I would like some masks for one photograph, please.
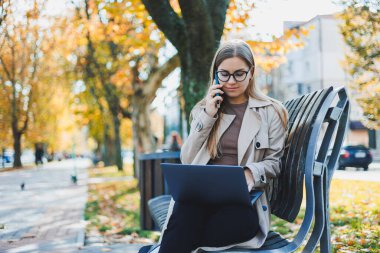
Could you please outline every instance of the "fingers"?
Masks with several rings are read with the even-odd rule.
[[[216,96],[212,98],[211,101],[213,104],[216,104],[218,100],[219,101],[222,102],[223,101],[223,97],[219,96]]]
[[[214,84],[210,86],[209,91],[209,92],[216,89],[220,89],[224,86],[221,84]]]
[[[208,94],[206,98],[206,113],[210,115],[211,116],[215,116],[219,107],[219,104],[224,101],[222,96],[217,96],[217,94],[220,94],[221,95],[225,93],[220,89],[224,86],[223,85],[213,83],[215,84],[211,85],[208,91]]]
[[[224,92],[223,91],[219,89],[217,89],[210,91],[209,94],[212,98],[213,97],[217,94],[224,94]]]

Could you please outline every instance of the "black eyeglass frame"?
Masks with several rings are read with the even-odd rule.
[[[236,82],[242,82],[247,78],[248,74],[250,71],[250,69],[246,71],[240,70],[238,70],[231,74],[228,71],[224,70],[217,71],[215,72],[217,77],[218,77],[219,81],[226,82],[228,82],[231,77],[232,76]],[[244,79],[238,81],[235,76],[235,74],[238,72],[244,72],[245,74],[245,75]],[[227,73],[229,75],[227,80],[225,81],[220,78],[218,73],[222,73],[220,72]]]

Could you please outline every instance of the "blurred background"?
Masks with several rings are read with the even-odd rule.
[[[138,176],[138,154],[179,150],[188,133],[190,109],[204,96],[209,82],[209,67],[213,56],[221,41],[236,38],[243,39],[252,47],[256,62],[255,81],[266,94],[283,102],[302,95],[331,86],[345,86],[349,92],[351,109],[347,133],[337,169],[380,171],[380,0],[309,1],[293,0],[168,1],[128,0],[0,0],[0,172],[40,168],[67,168],[73,183],[83,179],[78,161],[87,161],[83,167],[90,168],[89,177],[129,177],[134,181]],[[98,185],[90,185],[86,215],[88,220],[97,212],[95,207],[90,207],[93,195],[107,191]],[[102,233],[118,226],[104,219],[94,225]],[[137,188],[137,180],[131,186],[119,186],[127,192]],[[137,232],[139,228],[126,230],[126,234]],[[21,179],[14,183],[27,188]],[[138,206],[128,206],[138,213]],[[348,179],[358,175],[346,175]]]
[[[0,109],[0,145],[2,153],[0,167],[18,167],[35,162],[35,156],[38,149],[42,150],[44,161],[60,160],[79,155],[89,157],[96,163],[102,162],[106,165],[116,164],[121,170],[123,161],[133,159],[133,154],[168,149],[174,132],[182,139],[186,138],[189,110],[203,95],[208,82],[208,68],[210,59],[220,42],[226,39],[239,38],[246,40],[253,48],[257,63],[256,84],[268,95],[283,101],[329,86],[346,86],[350,93],[352,106],[348,133],[344,145],[362,145],[369,148],[375,160],[380,160],[379,103],[379,37],[378,1],[346,1],[334,3],[329,1],[227,1],[223,8],[213,10],[225,16],[211,27],[191,21],[203,38],[196,43],[182,44],[180,37],[187,27],[177,34],[164,34],[172,25],[157,13],[150,15],[141,1],[53,1],[13,1],[1,0],[0,73],[1,94]],[[190,64],[183,63],[191,50],[194,56],[202,53],[209,51],[202,59],[192,59]],[[169,1],[171,9],[178,17],[182,15],[180,5],[175,1]],[[188,36],[194,36],[190,30]]]

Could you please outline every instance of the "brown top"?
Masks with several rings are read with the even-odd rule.
[[[227,114],[236,115],[236,116],[231,124],[223,134],[220,139],[219,145],[221,154],[219,154],[219,158],[211,159],[208,164],[219,165],[238,165],[238,139],[242,122],[246,108],[248,104],[248,101],[242,104],[232,104],[226,103],[224,109],[224,113]]]

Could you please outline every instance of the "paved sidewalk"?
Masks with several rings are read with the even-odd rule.
[[[368,171],[364,171],[360,168],[361,169],[351,168],[346,168],[346,170],[337,170],[334,172],[333,179],[354,180],[367,181],[380,182],[380,164],[379,162],[375,162],[369,165],[369,169]]]
[[[84,230],[83,213],[87,197],[87,177],[86,168],[90,165],[90,161],[85,159],[79,159],[75,160],[67,160],[60,162],[46,164],[41,168],[37,168],[25,170],[4,172],[0,173],[0,252],[77,252],[79,247],[83,246],[84,238]],[[78,178],[78,185],[74,185],[71,181],[71,175],[75,166],[77,168]],[[21,191],[20,183],[25,182],[25,190]],[[1,228],[3,224],[5,228]]]
[[[97,253],[102,252],[121,253],[137,253],[139,249],[143,246],[146,246],[143,244],[124,244],[121,243],[117,244],[101,246],[98,246],[86,247],[79,251],[79,253]]]

